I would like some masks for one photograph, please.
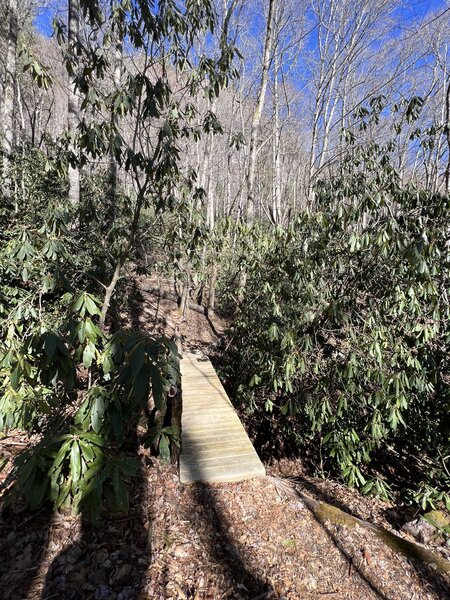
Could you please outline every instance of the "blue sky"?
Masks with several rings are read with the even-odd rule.
[[[404,18],[404,26],[406,27],[417,19],[426,19],[427,15],[446,8],[450,5],[444,0],[409,0],[406,4],[406,6],[400,9],[400,13]],[[50,7],[51,8],[39,7],[37,13],[37,15],[34,22],[38,30],[46,36],[50,36],[52,33],[52,23],[54,15],[54,8]]]
[[[35,18],[34,23],[38,30],[43,34],[47,36],[51,35],[53,31],[52,25],[54,14],[54,9],[50,8],[43,8],[41,7],[37,9],[37,14]]]

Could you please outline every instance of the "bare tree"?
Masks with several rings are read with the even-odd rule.
[[[386,40],[388,46],[393,23],[392,15],[397,3],[393,0],[359,0],[355,2],[351,0],[313,0],[312,5],[317,33],[317,54],[311,66],[313,73],[311,83],[312,114],[309,165],[309,193],[311,193],[316,179],[330,163],[333,159],[333,147],[338,151],[339,145],[339,131],[346,126],[347,120],[357,106],[365,99],[378,94],[389,77],[388,73],[380,68],[380,51],[377,47],[377,40],[381,38]]]
[[[3,142],[4,154],[4,163],[3,161],[4,172],[7,173],[9,165],[9,158],[14,146],[14,118],[15,96],[16,66],[18,27],[17,0],[9,0],[9,12],[8,10],[9,24],[7,39],[6,66],[4,89],[3,108],[3,116],[4,138]]]
[[[447,144],[447,163],[445,173],[445,188],[447,193],[450,193],[450,75],[447,75],[446,82],[445,105],[445,132]]]
[[[78,53],[77,46],[79,37],[80,19],[80,11],[79,0],[68,0],[68,40],[72,55],[76,57]],[[74,136],[78,125],[79,115],[79,99],[76,88],[76,83],[72,80],[69,84],[68,99],[68,132],[70,136]],[[76,206],[79,202],[80,198],[80,174],[78,166],[69,165],[68,177],[69,179],[69,200],[71,204]],[[72,145],[71,149],[74,154],[74,146]]]
[[[264,38],[263,54],[261,64],[261,78],[255,106],[251,123],[249,146],[249,157],[246,172],[247,194],[247,217],[250,222],[253,220],[255,211],[255,202],[254,193],[255,183],[256,163],[258,144],[259,130],[264,107],[269,77],[269,71],[272,58],[275,8],[276,0],[268,0],[268,6]]]

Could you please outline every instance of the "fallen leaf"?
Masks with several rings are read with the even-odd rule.
[[[372,558],[370,553],[368,549],[364,547],[361,550],[363,557],[365,560],[368,566],[372,566]]]

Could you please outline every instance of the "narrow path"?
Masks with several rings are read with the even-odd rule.
[[[209,482],[225,482],[240,481],[255,477],[265,477],[265,469],[243,427],[210,361],[198,355],[185,353],[181,362],[183,414],[182,415],[182,448],[180,460],[180,479],[183,484],[196,481]]]

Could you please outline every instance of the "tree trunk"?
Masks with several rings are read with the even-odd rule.
[[[175,293],[168,292],[151,286],[142,286],[141,290],[153,294],[164,299],[170,300],[174,302],[180,303],[183,295],[183,291]],[[187,297],[186,307],[195,312],[205,315],[206,311],[205,307],[195,302],[189,301]]]
[[[213,192],[213,180],[212,157],[214,142],[214,132],[209,132],[205,145],[204,160],[203,166],[204,178],[203,186],[205,186],[206,198],[206,217],[207,225],[210,230],[214,230],[215,220],[214,197]],[[209,108],[211,112],[215,112],[216,103],[214,99],[210,104]]]
[[[102,330],[104,329],[106,317],[108,312],[115,289],[120,278],[121,271],[125,261],[125,259],[120,259],[117,264],[110,282],[106,288],[105,294],[101,310],[101,315],[99,321],[99,326]]]
[[[445,128],[448,151],[447,162],[445,174],[445,189],[447,193],[450,193],[450,77],[448,77],[446,83],[447,86],[445,99],[445,117],[446,123]]]
[[[186,274],[186,278],[182,288],[182,292],[181,296],[179,300],[179,306],[178,308],[180,316],[183,320],[185,317],[187,308],[189,307],[189,300],[190,282],[190,278],[189,274]]]
[[[113,274],[109,283],[105,289],[105,293],[100,315],[99,324],[100,328],[103,329],[114,292],[121,275],[122,270],[134,245],[140,217],[145,195],[145,190],[141,190],[137,199],[132,223],[130,229],[128,241],[121,255],[117,261]]]
[[[76,48],[79,35],[79,0],[68,0],[68,28],[69,50],[74,58],[76,56]],[[78,124],[79,114],[79,100],[74,82],[70,80],[68,94],[68,132],[70,136],[74,136]],[[69,202],[74,206],[79,205],[80,195],[80,174],[78,166],[69,165],[68,175],[69,183]],[[76,150],[75,145],[71,142],[70,149],[70,153],[76,155]]]
[[[108,219],[107,218],[109,228],[114,225],[116,209],[117,183],[117,163],[115,155],[113,140],[111,138],[110,142],[109,165],[109,202],[110,200]],[[122,72],[123,48],[122,43],[117,42],[115,47],[114,66],[114,91],[118,90],[121,84]],[[117,120],[113,109],[111,112],[111,116],[112,136],[114,132],[117,125]]]
[[[241,306],[243,303],[245,298],[245,294],[247,281],[247,272],[245,268],[241,268],[239,272],[238,282],[237,301],[238,306]]]
[[[281,148],[280,113],[279,90],[279,80],[278,78],[280,66],[280,59],[278,51],[275,49],[274,58],[274,76],[273,109],[274,113],[273,122],[273,138],[272,142],[273,158],[272,206],[272,218],[275,225],[281,224],[282,220],[282,212],[281,205],[282,201],[281,184]]]
[[[16,64],[18,27],[17,8],[17,0],[10,0],[9,5],[9,25],[7,43],[6,64],[6,68],[4,88],[3,115],[3,120],[4,136],[3,145],[4,153],[3,166],[6,177],[6,189],[8,189],[8,178],[7,173],[10,162],[10,156],[14,146],[14,117],[15,95]]]
[[[255,108],[252,119],[249,148],[249,158],[246,176],[247,186],[247,205],[246,209],[247,215],[247,220],[251,223],[253,220],[255,212],[255,203],[254,194],[257,152],[258,146],[258,135],[267,89],[272,50],[273,46],[273,32],[274,16],[276,0],[269,0],[268,12],[266,28],[261,74],[261,81]]]
[[[216,264],[213,262],[211,266],[210,275],[209,287],[208,304],[208,312],[214,313],[215,307],[215,289],[217,280],[218,272]]]

